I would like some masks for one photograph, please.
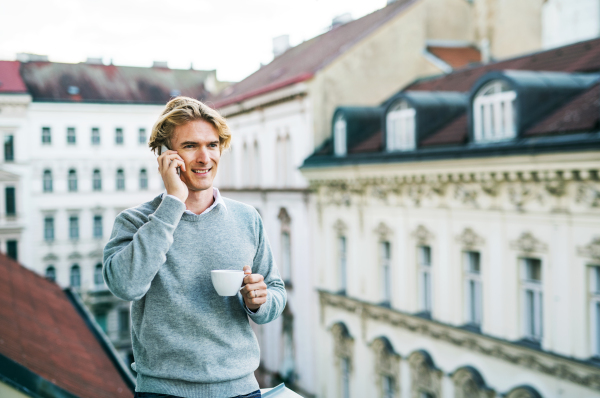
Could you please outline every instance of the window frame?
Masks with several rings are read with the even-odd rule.
[[[146,128],[140,127],[138,130],[138,144],[140,145],[144,145],[146,144],[148,140],[146,132]]]
[[[497,79],[484,84],[477,92],[474,97],[472,102],[473,122],[473,137],[475,142],[480,143],[488,143],[504,141],[514,139],[517,135],[517,126],[516,121],[517,111],[516,106],[517,94],[516,90],[511,90],[509,84],[502,80]],[[490,91],[496,91],[487,95],[486,93]]]
[[[79,215],[73,214],[69,216],[69,240],[74,241],[76,241],[80,239],[79,217]]]
[[[74,263],[70,268],[69,281],[69,285],[72,289],[76,289],[77,290],[81,288],[81,268],[78,263]]]
[[[126,189],[126,184],[125,173],[123,168],[119,168],[116,172],[115,185],[116,191],[125,191]]]
[[[15,154],[14,135],[12,134],[5,134],[4,137],[4,161],[7,162],[13,162],[15,159]]]
[[[417,245],[417,255],[418,277],[419,282],[418,284],[419,312],[431,316],[433,311],[432,271],[432,249],[430,245],[427,244]],[[423,255],[428,251],[428,256]]]
[[[92,146],[99,146],[101,143],[100,127],[92,127],[91,130],[91,135],[90,137],[91,141],[90,141]]]
[[[470,325],[481,327],[483,314],[482,313],[482,281],[483,281],[481,273],[481,254],[479,251],[467,250],[463,252],[464,285],[465,315],[465,322]],[[471,254],[476,254],[479,271],[472,270]]]
[[[124,129],[121,127],[116,127],[115,130],[115,145],[124,145]]]
[[[416,109],[411,107],[407,100],[402,100],[395,103],[386,114],[386,149],[388,152],[399,151],[411,151],[416,149]]]
[[[103,191],[102,190],[102,174],[101,169],[97,169],[99,168],[93,170],[92,175],[92,191],[97,192]]]
[[[591,357],[596,358],[600,358],[600,264],[592,264],[587,267],[589,281],[588,286],[588,299],[590,327],[589,326],[590,334],[590,339]]]
[[[346,119],[342,114],[338,114],[335,119],[333,126],[334,134],[334,155],[339,157],[347,155],[347,123]]]
[[[44,273],[44,277],[48,280],[55,282],[56,282],[56,267],[53,267],[55,266],[51,264],[47,266]],[[51,275],[48,274],[52,273],[51,274]]]
[[[44,145],[50,145],[52,144],[52,140],[51,127],[48,127],[42,126],[41,137],[41,144]]]
[[[347,242],[347,237],[344,235],[338,235],[337,239],[337,243],[338,251],[337,250],[338,258],[338,267],[339,287],[339,291],[346,295],[348,286],[347,285],[348,280],[347,277],[347,258],[348,260],[347,251],[348,247]]]
[[[103,218],[101,214],[95,214],[93,217],[93,238],[96,239],[102,239],[103,237]]]
[[[544,275],[542,259],[533,257],[520,257],[521,273],[521,300],[522,328],[523,338],[532,342],[541,343],[543,336],[543,273]],[[539,280],[530,279],[528,276],[528,266],[533,261],[537,262],[539,266],[540,274]]]
[[[50,169],[44,169],[42,179],[43,184],[42,189],[44,193],[49,193],[53,192],[53,183],[52,170]]]
[[[77,170],[73,168],[72,168],[68,170],[68,174],[67,178],[68,182],[68,192],[78,192],[78,183]]]
[[[44,241],[47,242],[53,242],[55,239],[55,220],[54,216],[45,216],[44,219]]]
[[[392,254],[391,241],[387,240],[380,240],[378,243],[379,259],[380,279],[380,283],[382,295],[382,301],[384,304],[391,305],[392,300],[391,277]]]
[[[5,186],[5,215],[8,217],[16,217],[17,213],[16,204],[17,206],[16,193],[16,187],[12,186]]]
[[[66,140],[67,145],[76,145],[76,140],[77,142],[76,135],[76,128],[74,127],[67,127]]]

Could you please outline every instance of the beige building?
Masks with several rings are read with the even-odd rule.
[[[319,293],[319,319],[317,337],[317,393],[319,397],[449,398],[454,397],[600,397],[600,132],[600,62],[599,39],[457,72],[433,79],[417,81],[373,107],[338,107],[329,117],[333,120],[329,141],[305,161],[302,170],[313,191],[310,202],[314,277]]]

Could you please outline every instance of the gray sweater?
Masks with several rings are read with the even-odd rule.
[[[110,239],[104,250],[104,279],[111,292],[123,300],[131,300],[132,340],[135,363],[131,366],[138,373],[136,391],[161,393],[193,398],[208,397],[223,398],[246,394],[259,388],[253,372],[259,367],[260,353],[256,338],[249,324],[248,317],[258,324],[270,322],[281,314],[286,304],[286,292],[273,258],[260,216],[253,207],[224,198],[226,206],[217,206],[209,212],[201,215],[184,213],[186,205],[174,198],[157,196],[154,200],[124,211],[117,216]],[[250,265],[253,273],[262,274],[268,287],[267,302],[254,314],[245,307],[241,294],[230,297],[219,297],[212,285],[210,271],[218,269],[242,269],[244,265]]]

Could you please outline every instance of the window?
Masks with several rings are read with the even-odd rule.
[[[542,275],[541,260],[533,258],[522,258],[522,290],[524,337],[527,339],[538,342],[541,341],[542,333],[542,318],[543,314],[542,291]]]
[[[339,280],[340,292],[345,294],[347,290],[347,252],[346,237],[341,235],[338,239],[338,260]]]
[[[44,239],[45,241],[50,242],[54,241],[54,217],[49,216],[44,218]]]
[[[592,356],[596,357],[600,357],[600,265],[598,265],[589,267],[590,281],[590,307],[591,335]]]
[[[391,251],[390,242],[387,241],[379,242],[379,243],[381,278],[382,298],[384,303],[391,304],[391,272],[390,268],[391,256]]]
[[[15,191],[15,187],[6,187],[5,190],[5,211],[7,216],[15,216],[16,214],[16,204]]]
[[[117,191],[121,191],[125,190],[125,178],[123,169],[118,169],[116,173],[116,189]]]
[[[79,238],[79,220],[78,216],[70,216],[69,219],[69,238],[72,240],[78,240]]]
[[[105,313],[99,313],[95,315],[95,318],[96,322],[101,329],[106,333],[107,331],[107,314]]]
[[[4,160],[7,161],[14,161],[14,136],[12,135],[5,135],[4,138]]]
[[[51,281],[55,282],[56,280],[56,271],[54,266],[50,265],[46,268],[45,273],[45,278]]]
[[[68,127],[67,130],[67,144],[73,145],[76,144],[76,131],[74,127]]]
[[[124,143],[123,130],[122,128],[116,128],[115,131],[115,144],[120,145],[121,145]]]
[[[42,144],[51,144],[51,128],[49,127],[42,127],[42,131],[41,140]]]
[[[285,231],[281,233],[282,255],[282,279],[286,282],[290,280],[291,268],[291,247],[290,236],[289,232]]]
[[[78,190],[77,177],[77,173],[75,169],[70,169],[68,173],[68,191],[72,192],[76,192]]]
[[[387,151],[400,151],[415,150],[415,117],[416,113],[415,109],[410,107],[407,101],[401,101],[388,112],[386,118],[386,129],[387,133],[386,142]]]
[[[43,173],[43,192],[52,192],[53,190],[53,183],[52,174],[51,170],[46,169]]]
[[[482,284],[480,270],[480,253],[472,251],[463,252],[465,268],[465,304],[466,319],[467,323],[479,326],[481,325],[482,313]]]
[[[18,242],[15,240],[7,240],[7,256],[15,260],[18,260]]]
[[[261,167],[261,159],[260,154],[259,145],[257,141],[254,142],[253,151],[253,168],[252,170],[254,186],[260,186],[261,182],[260,179],[262,174]]]
[[[395,398],[394,387],[395,382],[393,377],[389,376],[383,376],[382,379],[382,384],[383,398]]]
[[[93,191],[101,191],[102,189],[102,181],[101,172],[98,168],[93,170],[92,183],[92,187]]]
[[[516,133],[516,124],[515,120],[516,112],[515,104],[516,96],[516,92],[511,90],[506,82],[500,81],[492,81],[481,88],[475,97],[473,104],[474,137],[476,142],[491,142],[498,141],[515,137]]]
[[[102,215],[94,215],[93,220],[93,237],[98,239],[102,238],[103,234]]]
[[[350,398],[350,362],[349,358],[340,358],[341,388],[341,398]]]
[[[138,143],[141,144],[146,144],[147,142],[146,133],[146,129],[144,128],[140,128],[138,132]]]
[[[126,338],[129,334],[129,311],[125,309],[123,309],[119,311],[118,323],[119,329],[119,333],[121,338]]]
[[[78,264],[75,264],[71,267],[70,272],[70,287],[75,288],[80,288],[81,284],[81,281],[80,268]]]
[[[347,124],[345,118],[340,114],[336,119],[334,125],[334,152],[336,156],[345,156],[347,152],[346,133],[347,128]]]
[[[419,286],[419,295],[420,311],[428,315],[431,315],[432,307],[431,274],[431,248],[428,246],[418,246]]]
[[[91,144],[94,145],[100,145],[100,129],[96,127],[95,127],[91,129]]]
[[[140,170],[139,181],[139,189],[142,190],[147,190],[148,188],[148,177],[146,169],[142,169]]]
[[[98,288],[104,287],[104,281],[102,271],[102,265],[103,264],[99,263],[95,265],[94,272],[94,285]]]

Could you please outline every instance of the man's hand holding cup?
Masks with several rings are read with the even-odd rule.
[[[263,276],[259,274],[251,274],[251,267],[246,265],[243,269],[245,274],[243,282],[243,287],[240,291],[246,305],[250,310],[255,311],[259,309],[261,305],[267,301],[267,286],[264,282]]]

